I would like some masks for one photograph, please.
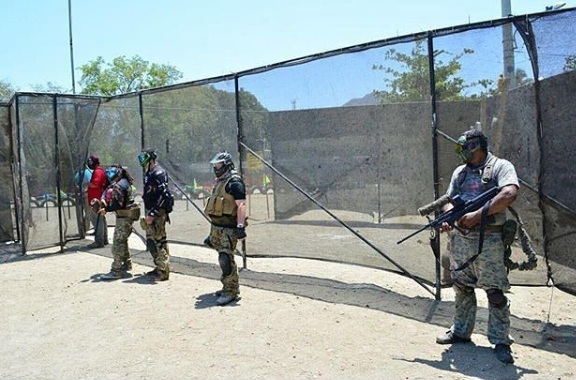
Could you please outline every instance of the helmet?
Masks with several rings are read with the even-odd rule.
[[[99,158],[98,157],[94,155],[90,155],[87,159],[86,161],[86,165],[89,169],[93,170],[96,166],[100,164]]]
[[[138,155],[138,159],[139,163],[143,168],[152,160],[153,160],[157,159],[157,155],[156,150],[152,149],[147,149],[149,150],[144,150]]]
[[[233,165],[232,157],[231,156],[228,152],[224,151],[216,154],[212,160],[210,162],[211,165],[214,165],[218,163],[223,163],[225,167],[226,166]]]
[[[220,177],[230,169],[234,169],[234,166],[231,155],[228,152],[224,151],[216,154],[210,162],[210,164],[213,166],[220,163],[224,164],[220,168],[213,167],[216,177]]]
[[[457,153],[464,163],[468,163],[472,157],[472,153],[480,149],[487,151],[488,147],[488,142],[486,137],[481,131],[475,130],[468,130],[457,140],[457,144],[455,149]]]
[[[109,181],[111,182],[121,174],[121,168],[115,167],[113,166],[106,169],[106,174],[108,178]]]

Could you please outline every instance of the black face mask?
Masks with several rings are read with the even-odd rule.
[[[225,174],[228,169],[228,167],[224,165],[223,166],[219,168],[213,167],[214,174],[215,174],[217,178],[219,178],[224,174]]]

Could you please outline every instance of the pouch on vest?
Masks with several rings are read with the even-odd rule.
[[[222,216],[223,214],[223,206],[224,198],[222,197],[210,197],[206,205],[205,210],[206,214],[214,216]]]

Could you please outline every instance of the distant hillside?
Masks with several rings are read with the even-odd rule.
[[[344,104],[342,105],[345,106],[358,106],[371,105],[375,105],[379,104],[378,100],[377,99],[374,95],[373,93],[370,93],[361,98],[355,98],[350,100]]]

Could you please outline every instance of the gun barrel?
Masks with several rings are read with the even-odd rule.
[[[419,208],[418,209],[419,215],[423,216],[427,215],[437,210],[443,206],[450,202],[450,198],[446,194],[434,201],[426,205]]]
[[[431,226],[430,224],[429,224],[414,232],[409,235],[398,241],[397,242],[398,245],[409,239],[419,233],[423,231],[427,228]]]

